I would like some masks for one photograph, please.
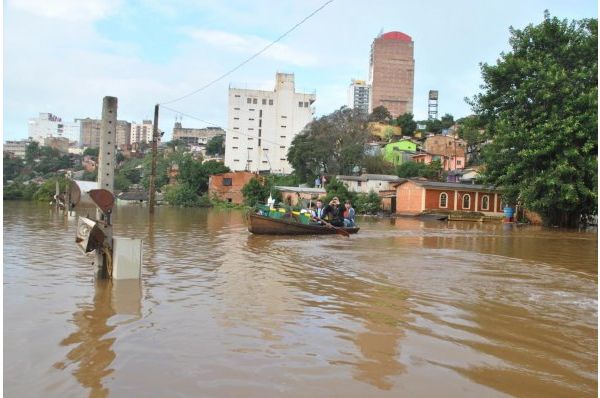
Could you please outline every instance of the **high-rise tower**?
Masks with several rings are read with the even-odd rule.
[[[385,106],[394,117],[413,112],[414,78],[414,59],[413,55],[414,45],[411,37],[401,32],[388,32],[380,35],[374,40],[371,48],[370,67],[370,73],[369,77],[371,89],[369,112],[381,105]]]

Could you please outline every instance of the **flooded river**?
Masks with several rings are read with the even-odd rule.
[[[75,220],[62,217],[43,204],[4,201],[4,397],[508,397],[597,397],[597,231],[567,231],[509,225],[369,218],[359,219],[362,231],[348,239],[341,236],[311,237],[270,237],[249,235],[240,211],[158,208],[152,223],[144,207],[120,207],[115,214],[115,235],[144,238],[144,260],[141,281],[95,281],[91,260],[80,253],[74,244]]]

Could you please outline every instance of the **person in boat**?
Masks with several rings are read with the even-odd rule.
[[[350,200],[346,200],[345,203],[345,208],[343,212],[344,221],[344,227],[352,227],[356,226],[355,219],[355,211],[352,207],[351,202]]]
[[[324,219],[328,221],[332,225],[338,227],[344,227],[344,220],[341,207],[340,209],[340,202],[338,197],[334,197],[330,202],[324,209]]]
[[[322,200],[318,199],[316,202],[316,206],[314,210],[313,209],[311,213],[313,221],[314,222],[318,224],[323,225],[323,219],[325,215],[324,213],[324,209]]]

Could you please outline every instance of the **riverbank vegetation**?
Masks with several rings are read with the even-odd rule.
[[[540,213],[548,225],[574,226],[597,213],[597,170],[598,94],[597,87],[598,65],[597,51],[598,47],[597,18],[574,21],[560,20],[546,12],[542,23],[528,26],[523,29],[510,29],[510,51],[502,54],[495,65],[482,64],[483,91],[470,100],[478,116],[484,121],[490,143],[483,152],[485,182],[503,189],[505,203],[514,204],[519,203],[526,208]]]

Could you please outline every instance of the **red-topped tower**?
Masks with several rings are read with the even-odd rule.
[[[370,73],[369,78],[372,89],[369,112],[375,108],[382,105],[386,107],[394,117],[413,112],[414,78],[414,57],[413,53],[414,45],[412,38],[404,33],[395,31],[381,34],[373,41],[370,60]]]

